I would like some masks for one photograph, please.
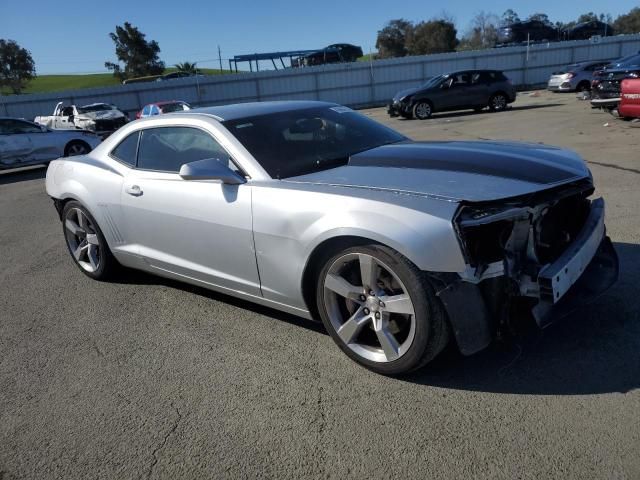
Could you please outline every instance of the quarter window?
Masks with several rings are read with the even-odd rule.
[[[227,165],[232,166],[229,155],[210,135],[198,129],[187,127],[162,127],[142,130],[138,151],[138,168],[142,169],[167,172],[178,172],[183,164],[199,160],[212,158],[217,159]]]
[[[128,166],[135,167],[136,163],[136,157],[138,142],[139,132],[134,132],[124,139],[111,153],[112,156],[123,163],[127,164]]]

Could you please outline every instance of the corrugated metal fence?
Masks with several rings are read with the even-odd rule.
[[[502,70],[520,89],[543,85],[552,71],[570,63],[589,60],[612,59],[640,51],[640,34],[602,38],[598,44],[590,41],[576,41],[519,47],[408,57],[375,61],[229,75],[194,77],[161,82],[155,82],[40,94],[0,97],[0,115],[31,119],[38,115],[50,115],[58,101],[81,105],[96,102],[114,103],[131,115],[147,103],[175,99],[184,100],[195,106],[203,106],[254,101],[308,99],[330,101],[355,107],[379,106],[387,102],[397,91],[418,85],[431,76],[455,70],[483,68]]]

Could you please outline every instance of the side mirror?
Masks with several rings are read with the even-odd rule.
[[[223,164],[219,159],[213,158],[210,158],[183,164],[180,169],[179,174],[184,180],[219,180],[225,184],[236,185],[246,183],[246,179]]]

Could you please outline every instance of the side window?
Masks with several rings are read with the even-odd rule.
[[[161,127],[142,130],[139,146],[137,167],[141,169],[177,173],[183,164],[199,160],[213,158],[219,160],[227,166],[234,168],[229,156],[226,152],[212,136],[199,129],[187,127]]]
[[[111,151],[111,156],[123,163],[131,167],[135,167],[136,163],[136,156],[138,145],[139,132],[134,132],[121,141],[115,149]]]
[[[31,123],[18,120],[6,120],[4,125],[2,129],[3,133],[10,134],[16,134],[39,133],[42,131],[39,126]]]
[[[10,134],[9,120],[0,120],[0,134],[5,135]]]

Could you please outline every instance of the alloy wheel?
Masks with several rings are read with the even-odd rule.
[[[424,119],[428,118],[431,114],[431,107],[428,103],[424,102],[420,102],[422,103],[417,104],[415,108],[415,116],[420,119]]]
[[[507,104],[507,102],[506,98],[502,95],[496,95],[492,98],[491,105],[494,110],[504,110]]]
[[[329,268],[324,279],[324,306],[332,326],[341,340],[356,354],[370,361],[381,363],[391,362],[400,358],[408,351],[414,341],[416,325],[414,306],[406,288],[396,273],[381,261],[370,255],[362,253],[350,253],[336,259]]]
[[[96,229],[87,215],[80,208],[72,208],[67,211],[64,221],[65,229],[65,236],[68,247],[75,260],[81,268],[90,273],[96,272],[100,266],[102,254],[100,242]]]

